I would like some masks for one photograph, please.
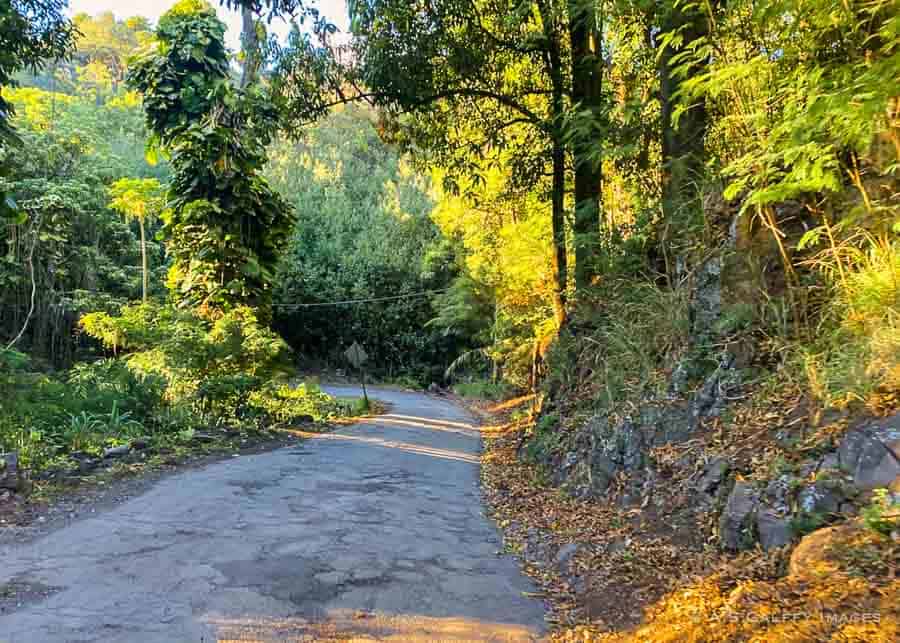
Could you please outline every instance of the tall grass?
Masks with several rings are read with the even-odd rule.
[[[868,401],[873,394],[889,395],[900,392],[900,243],[862,233],[862,243],[857,246],[844,245],[840,254],[832,252],[817,258],[815,265],[830,281],[832,293],[830,306],[824,311],[814,342],[808,347],[799,350],[799,356],[809,389],[813,395],[827,406],[842,407],[853,401]]]
[[[549,356],[548,385],[570,390],[586,386],[591,388],[590,399],[597,408],[613,408],[624,401],[651,390],[657,391],[666,386],[669,372],[687,346],[690,327],[687,288],[662,289],[650,281],[617,279],[609,281],[595,293],[593,302],[585,310],[584,323],[590,331],[575,338],[562,337]]]

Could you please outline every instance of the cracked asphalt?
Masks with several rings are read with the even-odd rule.
[[[16,587],[27,600],[0,616],[1,643],[285,641],[533,641],[543,635],[543,604],[522,594],[535,590],[512,557],[500,554],[500,534],[483,512],[478,485],[480,438],[469,414],[449,401],[415,393],[376,389],[374,396],[391,404],[391,413],[269,453],[238,457],[163,479],[142,495],[28,543],[0,547],[0,587]],[[357,389],[329,387],[335,395],[359,395]]]

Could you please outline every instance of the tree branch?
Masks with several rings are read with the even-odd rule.
[[[422,98],[409,105],[410,108],[415,109],[443,99],[461,97],[485,98],[493,100],[512,109],[522,115],[529,122],[546,133],[552,133],[552,129],[537,114],[508,96],[490,91],[468,88],[445,90]]]

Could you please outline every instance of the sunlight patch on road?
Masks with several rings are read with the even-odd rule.
[[[273,618],[269,617],[248,617],[242,618],[208,617],[204,621],[216,629],[218,643],[297,643],[311,641],[324,642],[337,641],[346,642],[399,641],[418,643],[441,641],[455,642],[492,641],[517,643],[537,640],[526,627],[516,624],[500,623],[460,617],[439,618],[415,614],[387,614],[354,610],[334,610],[329,612],[327,620],[314,622],[298,617]]]
[[[295,431],[294,433],[302,437],[319,440],[329,440],[358,442],[386,448],[396,449],[406,452],[438,458],[476,464],[480,462],[479,456],[452,450],[442,449],[409,443],[362,436],[331,433],[332,434],[323,434]]]
[[[433,430],[471,436],[475,436],[480,432],[478,428],[473,426],[459,423],[439,421],[409,416],[389,415],[384,415],[364,421],[368,424],[386,424],[391,426],[395,426]]]
[[[454,422],[446,420],[442,420],[397,414],[390,414],[388,415],[382,416],[378,419],[387,418],[396,419],[419,423],[425,423],[457,428],[472,430],[477,430],[477,427],[467,423],[458,422]]]

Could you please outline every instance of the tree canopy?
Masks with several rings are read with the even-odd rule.
[[[64,0],[4,0],[0,5],[0,87],[15,85],[14,74],[26,68],[38,68],[47,61],[62,58],[71,53],[75,31],[73,25],[63,16]],[[19,142],[10,121],[14,113],[14,106],[0,94],[0,172],[6,170],[8,150]],[[0,192],[0,216],[11,217],[20,215],[15,203],[6,193]]]

